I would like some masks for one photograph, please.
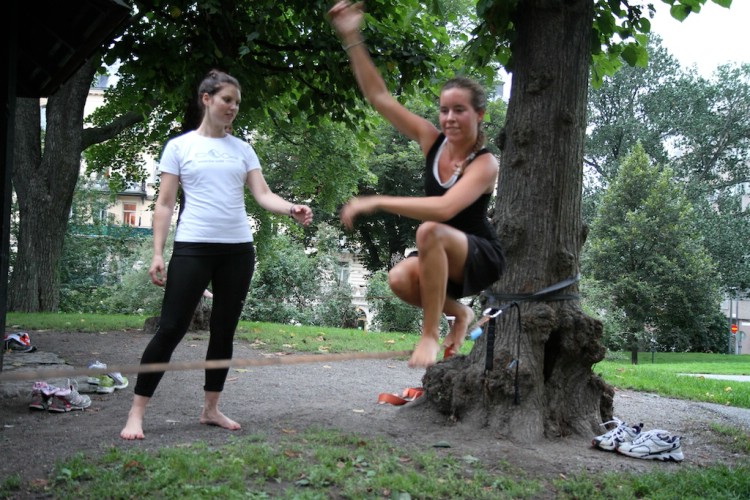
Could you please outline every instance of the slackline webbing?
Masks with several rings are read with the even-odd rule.
[[[132,374],[152,372],[183,371],[201,369],[211,369],[271,366],[370,359],[386,359],[411,356],[412,351],[404,351],[368,352],[359,352],[331,354],[294,355],[256,359],[239,359],[209,360],[128,365],[109,365],[105,368],[81,368],[26,370],[20,371],[16,370],[0,372],[0,383],[8,381],[41,380],[52,378],[68,378],[75,376],[101,375],[114,372],[119,372],[125,374]]]

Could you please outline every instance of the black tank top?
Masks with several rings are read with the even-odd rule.
[[[489,240],[498,238],[487,216],[488,207],[491,199],[491,193],[484,193],[476,201],[444,223],[469,234],[476,235]],[[438,150],[445,139],[445,135],[441,133],[426,155],[426,165],[424,177],[425,181],[425,196],[441,196],[450,189],[441,186],[433,171],[433,167]],[[476,153],[475,157],[490,153],[489,149],[483,148]]]

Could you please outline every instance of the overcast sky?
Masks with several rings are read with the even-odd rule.
[[[658,33],[663,40],[663,45],[678,61],[685,68],[695,65],[702,76],[710,77],[718,65],[729,63],[750,63],[750,0],[733,0],[731,7],[727,9],[719,6],[708,0],[699,13],[689,15],[687,19],[681,23],[669,15],[669,6],[660,1],[654,2],[657,12],[652,22],[652,31]]]
[[[663,45],[677,60],[682,67],[687,68],[695,66],[703,77],[710,78],[719,65],[727,63],[750,63],[750,0],[733,0],[731,7],[727,9],[719,6],[708,0],[699,14],[690,14],[682,23],[671,17],[668,5],[658,1],[654,2],[657,11],[652,23],[652,31],[660,35]],[[510,92],[510,76],[505,75],[506,84],[504,88],[503,97],[507,102]]]

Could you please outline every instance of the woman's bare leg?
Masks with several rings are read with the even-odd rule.
[[[205,391],[205,401],[200,420],[200,424],[213,425],[218,426],[230,430],[237,430],[241,429],[241,425],[233,420],[225,416],[218,408],[218,404],[221,393],[212,391]]]
[[[417,242],[419,265],[419,287],[421,304],[424,312],[422,336],[415,349],[409,362],[410,367],[427,367],[435,363],[435,359],[440,348],[439,341],[439,331],[440,321],[446,305],[446,287],[449,277],[460,283],[463,279],[463,271],[468,249],[468,243],[464,233],[441,223],[424,222],[417,231]]]
[[[125,426],[120,433],[120,437],[127,440],[144,439],[143,422],[147,405],[150,400],[150,397],[134,395],[133,403],[129,412],[127,421]]]
[[[454,299],[448,297],[445,302],[444,313],[455,318],[450,330],[443,342],[443,346],[448,347],[452,346],[454,352],[458,352],[463,344],[466,337],[468,328],[474,320],[475,315],[473,310],[468,306]]]

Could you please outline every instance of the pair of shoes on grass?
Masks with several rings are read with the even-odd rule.
[[[616,418],[601,425],[617,424],[614,428],[592,440],[593,447],[609,451],[613,450],[621,454],[635,458],[678,462],[684,459],[681,444],[680,436],[674,435],[667,431],[657,429],[643,432],[643,423],[631,426]]]
[[[108,372],[108,373],[96,376],[88,377],[88,383],[93,386],[96,386],[96,392],[106,394],[128,387],[128,379],[119,372]],[[106,369],[107,365],[97,360],[89,364],[87,368],[94,369]]]
[[[77,410],[83,410],[91,405],[91,400],[88,396],[80,394],[78,391],[77,381],[68,379],[66,387],[58,387],[51,385],[44,381],[38,381],[33,384],[30,406],[29,404],[30,409],[49,411],[55,413],[62,413]]]

